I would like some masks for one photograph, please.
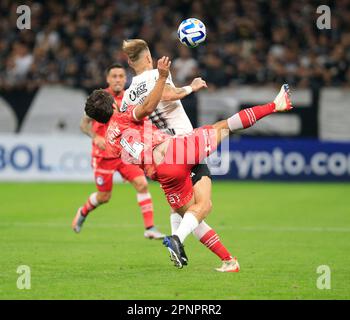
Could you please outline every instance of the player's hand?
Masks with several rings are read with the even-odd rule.
[[[192,87],[193,92],[199,91],[199,90],[203,88],[207,88],[206,80],[205,82],[203,79],[199,77],[200,78],[195,78],[192,82],[190,86]]]
[[[101,136],[97,135],[93,138],[94,145],[95,143],[99,149],[104,150],[106,149],[105,139]]]
[[[164,56],[162,58],[158,60],[157,67],[159,73],[159,77],[167,78],[169,74],[169,70],[170,68],[171,62],[169,58]]]

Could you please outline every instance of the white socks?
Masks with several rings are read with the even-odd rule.
[[[170,217],[171,230],[171,234],[174,234],[178,228],[182,220],[182,216],[175,212],[171,212]]]
[[[235,114],[229,118],[227,120],[228,125],[231,132],[232,132],[243,129],[244,128],[240,117],[238,113]]]
[[[186,212],[183,217],[181,222],[178,228],[173,234],[178,236],[181,242],[182,243],[183,243],[186,237],[198,227],[199,223],[196,217],[190,212]]]
[[[192,232],[195,237],[199,240],[209,231],[212,229],[207,223],[203,220],[193,232]]]
[[[203,220],[192,232],[196,239],[197,238],[199,241],[209,230],[213,229]],[[171,234],[175,234],[176,231],[179,227],[182,220],[182,219],[181,215],[175,212],[171,212],[170,218],[171,228]]]
[[[93,193],[92,193],[89,198],[89,200],[92,206],[93,205],[95,207],[99,206],[100,203],[98,202],[97,197],[97,192]]]
[[[151,199],[151,194],[148,192],[144,193],[137,193],[137,200],[138,202],[142,202],[146,200]]]

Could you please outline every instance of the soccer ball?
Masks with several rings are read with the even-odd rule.
[[[197,46],[201,43],[206,39],[206,28],[204,24],[199,20],[195,18],[191,18],[183,20],[179,26],[177,33],[179,40],[185,45],[192,48]]]

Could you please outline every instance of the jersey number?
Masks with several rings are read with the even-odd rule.
[[[126,151],[134,158],[138,160],[141,153],[144,147],[143,143],[135,142],[131,145],[130,144],[125,138],[123,138],[120,140],[120,144],[123,148]]]

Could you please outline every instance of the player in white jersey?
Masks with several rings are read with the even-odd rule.
[[[169,73],[163,93],[161,101],[154,112],[149,117],[157,127],[172,135],[177,135],[189,133],[194,130],[180,100],[192,93],[207,87],[206,82],[200,78],[195,78],[190,85],[180,88],[176,88]],[[128,58],[128,62],[130,66],[136,73],[129,88],[125,92],[120,108],[123,113],[128,106],[133,105],[141,105],[154,87],[159,75],[157,69],[153,69],[153,62],[151,54],[147,44],[144,40],[140,39],[125,40],[122,47]],[[199,240],[222,260],[222,266],[215,270],[223,272],[239,272],[239,266],[236,258],[232,256],[221,242],[216,232],[203,220],[199,225],[193,232],[194,236]],[[212,208],[211,195],[211,179],[210,172],[206,164],[199,164],[193,168],[191,175],[194,189],[194,196],[200,209],[200,214],[203,219],[209,214]],[[176,231],[181,222],[182,218],[178,213],[172,212],[170,217],[171,223],[172,234]]]
[[[163,130],[172,135],[185,134],[191,132],[193,129],[192,125],[186,113],[180,100],[167,100],[169,101],[162,100],[155,111],[150,117],[152,121],[158,128]],[[141,105],[145,99],[152,90],[158,78],[158,69],[150,69],[152,70],[147,70],[133,77],[130,87],[126,90],[124,98],[122,101],[121,111],[125,111],[127,105]],[[194,80],[193,86],[197,91],[204,85],[204,81],[199,78]],[[175,89],[175,86],[169,73],[169,75],[165,84]]]

